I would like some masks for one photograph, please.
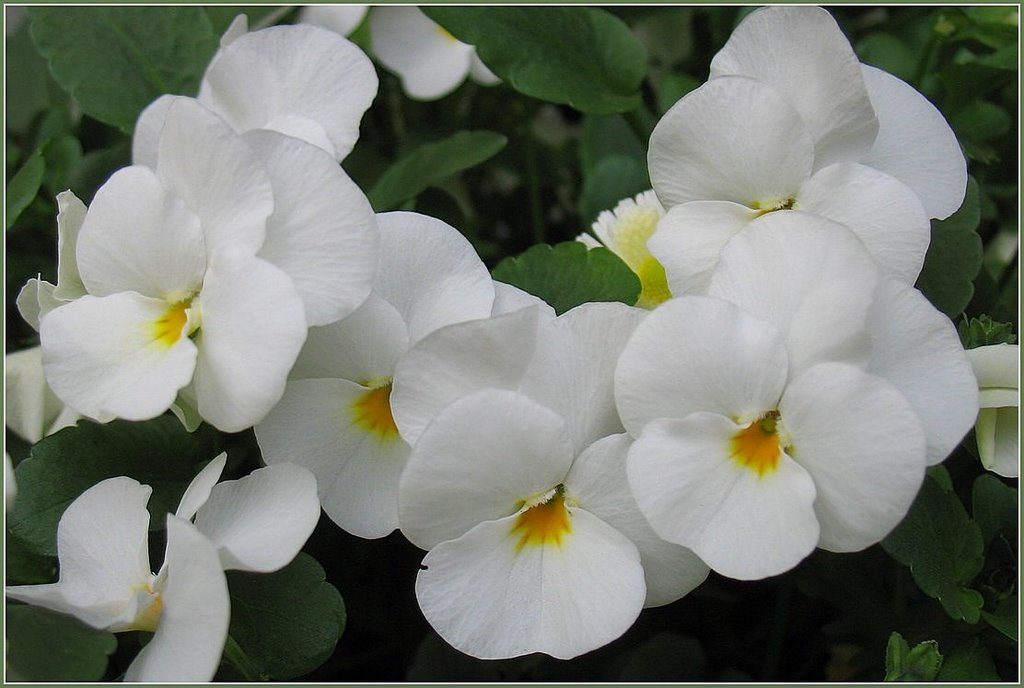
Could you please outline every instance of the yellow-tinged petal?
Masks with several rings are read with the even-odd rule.
[[[512,534],[520,536],[516,546],[517,551],[527,546],[544,546],[548,545],[561,546],[563,537],[572,531],[571,522],[565,503],[564,489],[560,486],[547,501],[533,505],[519,514],[512,529]]]
[[[772,472],[777,468],[781,452],[777,429],[778,413],[773,412],[753,422],[749,426],[735,433],[731,439],[731,457],[738,463],[755,472],[761,477]]]
[[[371,389],[356,400],[351,406],[353,423],[368,433],[375,435],[382,441],[396,439],[399,433],[392,414],[390,403],[390,398],[392,386],[391,380],[387,379],[383,384],[370,385]]]

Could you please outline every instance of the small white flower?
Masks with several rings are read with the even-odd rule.
[[[1019,345],[999,344],[966,350],[977,379],[980,390],[978,418],[975,425],[976,439],[981,461],[986,468],[1002,476],[1014,478],[1018,477],[1020,463],[1019,440]]]
[[[41,347],[32,347],[5,355],[5,424],[15,433],[30,443],[36,443],[42,438],[70,425],[74,425],[79,415],[59,400],[47,384],[44,374]]]
[[[620,201],[614,209],[602,211],[592,226],[592,230],[598,241],[586,234],[579,235],[576,239],[590,247],[603,245],[620,257],[641,281],[641,292],[636,305],[643,308],[652,308],[671,297],[664,268],[647,248],[647,241],[654,233],[665,212],[654,191],[650,190]]]
[[[320,5],[304,6],[299,13],[298,22],[319,26],[330,30],[343,36],[347,36],[361,24],[367,12],[368,6],[364,5]]]
[[[225,463],[224,453],[212,461],[190,484],[175,514],[167,515],[167,548],[160,572],[151,574],[148,547],[148,500],[152,489],[126,477],[109,478],[86,490],[67,507],[58,525],[57,537],[60,577],[57,583],[6,587],[7,597],[72,615],[92,627],[117,632],[135,630],[154,632],[153,638],[132,662],[125,675],[126,681],[195,682],[211,680],[217,668],[227,633],[231,609],[224,569],[270,572],[289,563],[316,526],[319,514],[314,477],[296,465],[259,469],[241,480],[215,484]]]
[[[400,77],[403,88],[410,97],[419,100],[434,100],[446,95],[457,88],[468,76],[481,85],[494,85],[500,81],[480,60],[473,47],[459,41],[442,27],[431,20],[417,7],[374,7],[369,18],[373,53],[381,63]]]

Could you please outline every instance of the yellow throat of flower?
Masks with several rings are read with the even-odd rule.
[[[193,308],[192,303],[193,299],[190,297],[172,302],[161,316],[151,323],[151,336],[153,341],[168,348],[178,342],[183,333],[190,337],[199,327],[197,309]]]
[[[517,551],[529,546],[539,547],[550,546],[560,546],[564,536],[571,532],[571,521],[565,501],[564,487],[559,485],[547,500],[530,506],[519,514],[510,533],[519,537],[515,546]]]
[[[364,386],[371,387],[351,404],[352,421],[356,426],[368,433],[375,436],[381,441],[396,439],[399,434],[390,406],[390,396],[392,388],[391,378],[382,378],[366,382]]]
[[[645,308],[652,308],[672,297],[669,287],[665,271],[662,265],[649,251],[646,244],[655,231],[662,214],[657,208],[635,205],[618,208],[613,213],[598,219],[599,224],[604,222],[611,240],[607,246],[619,256],[638,277],[641,283],[641,292],[636,305]]]
[[[759,477],[763,477],[777,469],[781,453],[781,449],[777,426],[779,415],[777,411],[772,411],[735,433],[731,438],[730,445],[732,459],[742,466],[756,472]]]

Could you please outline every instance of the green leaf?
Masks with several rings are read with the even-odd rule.
[[[1014,533],[1017,526],[1017,490],[1007,485],[993,475],[985,473],[974,480],[972,491],[972,515],[982,534],[983,542],[987,545],[1003,528]]]
[[[94,629],[69,616],[35,606],[7,604],[5,632],[7,643],[7,666],[6,679],[10,681],[95,681],[103,678],[109,657],[117,647],[116,638],[111,633]]]
[[[339,593],[325,578],[325,571],[313,557],[301,552],[290,564],[277,572],[266,574],[233,571],[227,573],[232,610],[229,634],[250,661],[263,674],[275,679],[288,680],[308,673],[322,664],[333,652],[346,623],[345,606]]]
[[[660,113],[664,113],[668,110],[685,95],[699,87],[703,83],[696,78],[687,74],[673,74],[667,75],[661,80],[657,90],[657,98]]]
[[[894,559],[910,567],[914,580],[923,592],[939,601],[952,618],[975,623],[980,619],[980,611],[984,600],[978,591],[966,587],[984,567],[982,534],[977,524],[970,520],[963,506],[955,494],[945,491],[934,478],[927,477],[910,511],[902,522],[882,542],[882,546]]]
[[[494,279],[520,288],[546,301],[560,314],[582,303],[597,301],[618,301],[632,305],[638,298],[641,286],[638,278],[617,255],[602,247],[589,249],[580,242],[570,241],[553,246],[545,244],[535,245],[517,257],[509,257],[500,262],[491,273]]]
[[[78,166],[82,158],[82,148],[80,142],[73,136],[64,134],[50,140],[44,148],[44,155],[46,162],[45,182],[48,191],[54,197],[62,191],[69,188],[68,181],[71,171]]]
[[[980,207],[978,186],[974,178],[969,178],[965,199],[960,209],[944,221],[932,220],[931,242],[928,248],[924,264],[916,285],[938,309],[953,318],[962,313],[970,301],[974,291],[973,282],[981,267],[983,254],[982,242],[976,230],[980,221]]]
[[[10,229],[24,210],[28,207],[38,194],[45,170],[45,163],[41,153],[36,151],[26,162],[22,167],[9,181],[6,188],[6,229]]]
[[[876,32],[867,35],[856,43],[855,49],[862,62],[879,68],[912,83],[915,81],[918,61],[918,55],[905,43],[898,37],[888,33]]]
[[[1005,636],[1015,642],[1018,642],[1018,624],[1020,608],[1017,594],[1000,601],[996,606],[995,610],[991,612],[982,610],[983,619]]]
[[[643,47],[623,22],[604,10],[584,7],[505,7],[488,6],[484,7],[425,7],[424,12],[459,39],[474,46],[483,62],[499,77],[522,94],[551,102],[567,104],[582,112],[606,113],[630,111],[640,105],[639,89],[646,70],[646,55]]]
[[[221,451],[221,438],[209,425],[190,435],[173,416],[166,415],[149,421],[138,423],[117,421],[104,425],[84,421],[44,438],[33,447],[31,455],[16,467],[18,495],[8,521],[10,532],[23,539],[30,549],[44,555],[56,555],[56,527],[67,506],[85,490],[106,478],[125,475],[154,488],[148,507],[151,515],[150,530],[159,530],[165,528],[165,513],[174,511],[186,487],[203,466]]]
[[[6,57],[5,88],[8,95],[5,112],[5,123],[8,130],[26,134],[36,115],[51,106],[56,98],[68,98],[50,76],[46,61],[40,56],[32,42],[29,33],[29,22],[24,21],[12,35],[7,36],[5,53]]]
[[[194,95],[203,72],[219,43],[207,16],[200,7],[63,7],[31,7],[32,37],[40,53],[49,61],[51,72],[59,84],[77,100],[83,112],[100,121],[130,133],[141,110],[163,93]]]
[[[612,209],[619,201],[651,188],[646,163],[631,157],[617,155],[607,157],[601,160],[590,173],[586,175],[579,203],[579,214],[586,227],[595,221],[600,211]]]
[[[983,314],[977,318],[962,318],[958,324],[958,333],[965,350],[982,346],[1005,343],[1012,344],[1016,342],[1016,337],[1013,333],[1013,323],[996,321],[986,314]]]
[[[57,562],[55,557],[37,554],[28,548],[21,539],[8,533],[6,538],[4,554],[4,561],[6,565],[6,579],[9,584],[38,584],[49,583],[55,580],[57,576]]]
[[[380,178],[368,193],[368,197],[375,210],[380,212],[397,208],[432,185],[436,184],[459,172],[479,164],[495,155],[505,147],[507,140],[505,136],[489,131],[460,131],[442,141],[421,145],[390,167]]]
[[[943,682],[966,682],[1001,681],[989,651],[981,644],[977,638],[972,638],[967,645],[958,647],[946,653],[936,679]]]
[[[583,130],[580,140],[580,158],[584,176],[590,174],[600,161],[610,156],[621,156],[633,158],[641,163],[646,164],[646,142],[641,142],[637,135],[621,115],[587,115],[583,121]]]
[[[934,681],[943,663],[943,657],[938,650],[938,644],[933,640],[925,641],[912,648],[899,632],[893,632],[889,638],[886,651],[886,668],[885,681],[915,682],[924,681]]]

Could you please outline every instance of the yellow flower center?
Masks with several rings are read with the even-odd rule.
[[[657,209],[637,206],[623,210],[617,215],[617,223],[613,230],[613,245],[609,246],[641,280],[641,293],[636,305],[645,308],[651,308],[672,297],[664,268],[648,249],[646,244],[655,231],[661,214]]]
[[[766,214],[780,210],[792,210],[796,202],[795,198],[790,197],[783,199],[777,199],[765,202],[755,201],[750,204],[751,208],[758,211],[758,217],[762,216]]]
[[[180,339],[189,321],[189,310],[192,304],[192,299],[188,298],[170,304],[169,308],[163,315],[151,323],[151,329],[152,340],[161,344],[166,347],[171,347]],[[189,329],[188,336],[198,328],[198,324],[194,323]]]
[[[571,532],[571,522],[565,502],[564,486],[559,485],[545,501],[533,505],[520,513],[517,518],[511,532],[519,537],[516,547],[517,552],[527,546],[544,546],[549,545],[560,546],[565,535]]]
[[[398,437],[399,432],[394,420],[390,406],[390,395],[392,387],[392,382],[390,378],[382,378],[368,381],[363,385],[371,388],[354,401],[351,407],[353,424],[370,434],[375,435],[382,441],[394,439]]]
[[[777,467],[781,453],[780,441],[777,429],[779,415],[777,411],[772,411],[733,435],[731,439],[731,457],[739,464],[757,473],[760,478],[774,471]]]

